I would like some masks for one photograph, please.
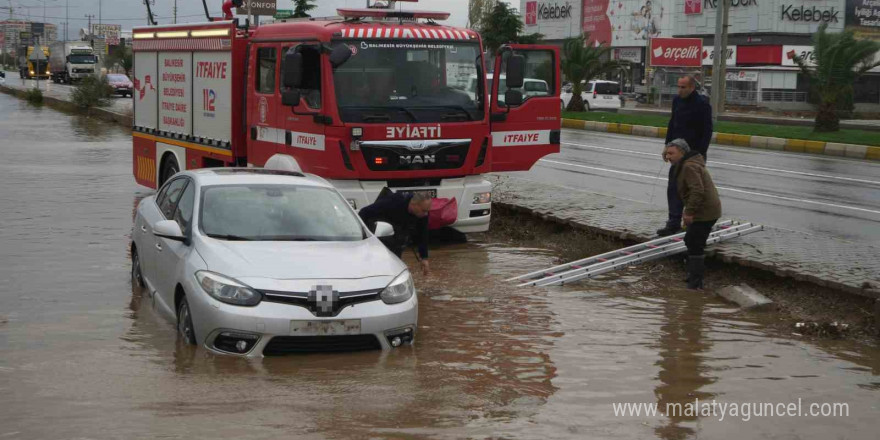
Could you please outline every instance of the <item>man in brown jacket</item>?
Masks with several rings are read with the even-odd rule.
[[[721,215],[721,202],[716,188],[706,168],[704,157],[698,151],[691,151],[687,142],[683,139],[674,139],[665,147],[664,156],[674,166],[673,175],[676,180],[679,195],[684,203],[683,221],[687,228],[684,241],[688,251],[688,273],[687,282],[688,288],[695,289],[702,288],[705,269],[705,258],[704,251],[708,237],[714,225]]]

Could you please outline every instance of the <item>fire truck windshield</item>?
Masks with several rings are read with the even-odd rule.
[[[347,41],[342,43],[351,46],[353,57],[333,71],[334,83],[341,116],[344,122],[370,123],[405,122],[445,122],[482,120],[484,116],[484,94],[482,81],[476,90],[470,87],[471,78],[483,78],[481,65],[482,59],[477,44],[469,43],[409,41]]]

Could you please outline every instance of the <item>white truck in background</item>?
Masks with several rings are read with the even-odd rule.
[[[51,45],[50,49],[49,68],[52,80],[56,83],[69,83],[95,74],[97,63],[97,57],[93,48],[84,42],[56,42]]]

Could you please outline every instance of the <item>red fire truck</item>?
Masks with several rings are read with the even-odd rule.
[[[551,46],[513,45],[501,47],[494,61],[494,74],[487,79],[482,43],[477,32],[437,24],[449,13],[369,9],[338,9],[339,18],[287,20],[255,27],[239,26],[238,20],[135,28],[133,32],[134,84],[133,170],[137,183],[155,189],[179,170],[207,167],[242,166],[269,167],[313,173],[330,181],[357,210],[375,200],[383,186],[396,191],[424,190],[459,201],[458,221],[452,226],[463,233],[487,231],[490,213],[491,184],[483,177],[484,173],[527,170],[542,156],[560,151],[559,50]]]

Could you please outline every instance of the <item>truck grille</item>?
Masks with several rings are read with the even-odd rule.
[[[418,149],[413,149],[391,143],[373,142],[365,142],[361,143],[361,149],[368,168],[372,171],[395,171],[456,169],[463,167],[470,147],[470,140],[463,141],[441,142],[426,142],[428,146]]]
[[[339,352],[373,350],[381,350],[381,344],[373,334],[361,335],[321,336],[277,336],[271,339],[262,352],[264,356],[276,356],[288,354],[307,353],[316,353]]]

